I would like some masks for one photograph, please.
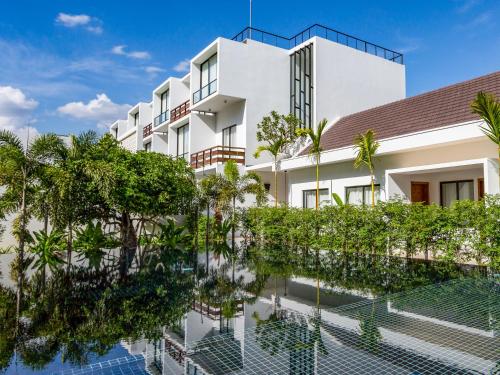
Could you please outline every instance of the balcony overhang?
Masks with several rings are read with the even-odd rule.
[[[235,97],[233,96],[223,95],[218,92],[216,92],[211,95],[205,98],[193,105],[190,109],[202,112],[210,112],[214,113],[220,111],[226,107],[237,102],[244,100],[244,98]]]

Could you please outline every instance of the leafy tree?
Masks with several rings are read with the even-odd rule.
[[[375,205],[375,195],[374,156],[380,146],[378,142],[375,138],[375,133],[371,130],[367,130],[365,134],[359,134],[355,137],[354,142],[354,148],[356,153],[356,157],[354,163],[354,168],[360,168],[363,164],[369,169],[371,180],[371,187],[372,207],[376,206]]]
[[[499,175],[499,181],[500,179],[500,101],[492,94],[481,92],[479,92],[471,105],[472,112],[478,114],[487,125],[482,127],[483,132],[491,141],[497,145],[498,153]]]
[[[276,208],[278,204],[278,180],[277,176],[278,162],[278,158],[289,150],[290,146],[296,141],[298,137],[297,130],[300,125],[300,120],[291,114],[287,115],[278,114],[276,111],[272,111],[270,115],[263,118],[261,122],[257,126],[257,130],[256,137],[259,142],[264,142],[265,144],[258,146],[254,154],[254,158],[259,158],[262,152],[267,152],[272,155],[274,162],[274,184],[275,190],[274,194],[275,204]]]
[[[87,259],[89,266],[97,271],[99,270],[105,253],[103,249],[107,248],[111,248],[116,245],[112,238],[104,233],[101,222],[97,221],[96,223],[90,222],[83,228],[76,229],[76,238],[74,244],[74,248],[79,254],[81,259]]]
[[[325,128],[326,128],[328,121],[327,119],[322,119],[319,123],[316,130],[310,129],[299,129],[297,133],[301,136],[306,136],[310,139],[311,143],[308,150],[310,155],[314,158],[316,166],[316,192],[315,207],[317,211],[319,208],[319,171],[320,159],[322,150],[321,143],[321,139]]]
[[[19,227],[17,232],[18,240],[18,256],[19,264],[24,264],[24,255],[27,233],[26,229],[30,214],[29,210],[32,206],[34,194],[42,167],[50,162],[54,154],[54,150],[60,143],[60,139],[54,134],[42,135],[24,147],[20,138],[10,131],[6,130],[0,130],[0,186],[5,189],[0,198],[0,212],[2,216],[12,213],[19,213]],[[18,278],[18,294],[17,298],[18,308],[20,308],[21,298],[23,287],[23,274],[19,271]]]
[[[62,258],[62,252],[65,246],[64,241],[64,232],[57,230],[53,230],[49,233],[44,231],[34,232],[35,241],[34,245],[30,247],[30,252],[36,255],[37,258],[32,266],[41,273],[43,283],[45,286],[46,272],[47,265],[52,272],[55,272],[64,262]]]

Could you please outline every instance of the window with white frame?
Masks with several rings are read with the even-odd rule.
[[[474,185],[473,180],[462,180],[460,181],[451,181],[441,182],[440,185],[441,205],[447,207],[451,206],[455,201],[462,200],[474,200]]]
[[[187,160],[188,158],[188,148],[189,128],[189,124],[187,124],[178,128],[177,129],[177,157],[181,157]]]
[[[315,208],[316,206],[316,189],[313,189],[309,190],[303,190],[303,208]],[[329,193],[329,189],[319,189],[319,205],[321,206],[329,203],[330,201]]]
[[[345,202],[354,205],[372,205],[372,194],[371,185],[363,185],[361,186],[353,186],[345,188],[346,197],[345,198]],[[376,184],[375,186],[375,205],[380,199],[380,185]]]
[[[236,143],[236,125],[233,125],[223,129],[222,134],[222,145],[228,147],[234,147]]]

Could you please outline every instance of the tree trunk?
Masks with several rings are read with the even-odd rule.
[[[317,211],[319,208],[319,155],[316,155],[316,198],[315,205]]]
[[[209,267],[209,237],[210,221],[209,223],[210,215],[210,206],[207,202],[207,206],[206,225],[205,241],[206,259],[206,267],[205,265],[207,275],[208,275]]]
[[[68,224],[68,228],[67,249],[67,272],[68,276],[70,274],[72,258],[73,237],[73,225],[72,220],[71,218]]]
[[[279,207],[278,206],[278,189],[277,180],[278,182],[277,173],[277,157],[275,157],[275,163],[274,180],[274,188],[275,192],[274,196],[275,200],[275,208]]]
[[[27,210],[26,207],[26,195],[27,175],[25,170],[23,167],[23,183],[21,201],[21,224],[19,240],[18,257],[17,293],[16,308],[16,313],[18,321],[19,321],[21,310],[23,288],[24,254],[25,241],[26,219]]]
[[[121,216],[121,238],[122,242],[121,246],[119,268],[120,274],[120,278],[123,279],[127,276],[128,270],[130,267],[134,258],[137,247],[137,234],[132,222],[130,215],[126,212],[123,212]]]
[[[232,282],[234,285],[235,277],[235,260],[236,256],[235,251],[235,211],[236,197],[233,197],[232,218],[232,246],[231,250],[232,256],[231,255],[232,261]]]
[[[371,189],[372,203],[372,207],[375,207],[375,193],[374,178],[373,171],[371,174]]]

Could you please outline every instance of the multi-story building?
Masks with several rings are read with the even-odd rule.
[[[409,201],[421,201],[446,205],[457,199],[477,199],[486,193],[499,193],[497,150],[481,131],[482,121],[470,112],[470,103],[479,91],[489,91],[500,97],[500,72],[410,98],[405,98],[405,68],[402,54],[377,45],[319,25],[315,25],[292,37],[287,38],[248,27],[231,39],[218,38],[191,59],[190,72],[181,78],[170,77],[154,90],[151,103],[140,103],[130,110],[127,121],[118,120],[111,127],[111,131],[124,146],[133,150],[150,150],[184,158],[195,170],[197,176],[219,171],[226,160],[233,159],[244,169],[260,173],[267,187],[274,191],[272,174],[274,166],[269,155],[256,159],[252,156],[258,145],[256,137],[257,124],[273,110],[282,113],[292,113],[300,119],[303,127],[314,128],[323,117],[329,120],[328,128],[323,137],[320,176],[320,201],[330,201],[333,192],[353,203],[369,203],[368,187],[370,179],[368,171],[353,169],[354,152],[352,143],[357,134],[373,128],[380,143],[376,165],[377,199],[385,200],[398,196]],[[307,144],[290,155],[285,155],[279,164],[279,200],[294,206],[310,207],[315,200],[315,173],[306,151]]]

